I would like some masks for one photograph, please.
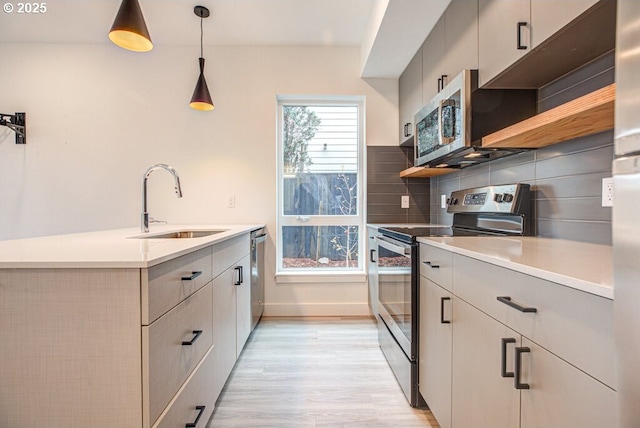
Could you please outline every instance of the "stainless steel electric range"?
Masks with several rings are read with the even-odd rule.
[[[417,237],[430,236],[521,236],[530,234],[530,190],[528,184],[511,184],[467,189],[453,192],[447,201],[447,212],[453,213],[453,224],[449,227],[436,226],[402,227],[380,227],[375,240],[377,245],[378,287],[378,334],[380,346],[410,404],[414,407],[422,407],[425,403],[418,390],[419,311],[419,259]]]

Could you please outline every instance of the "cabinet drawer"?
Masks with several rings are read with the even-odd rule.
[[[219,275],[250,252],[250,238],[248,233],[240,236],[230,239],[214,245],[213,250],[213,277],[217,277]]]
[[[420,252],[420,274],[426,277],[435,283],[448,290],[451,291],[452,283],[452,253],[442,249],[425,244],[420,244],[419,254]]]
[[[204,428],[206,425],[214,409],[214,405],[217,398],[213,390],[213,379],[215,375],[215,361],[213,357],[212,349],[211,347],[199,366],[197,367],[166,410],[161,416],[153,428],[170,428],[185,427],[188,423],[193,423],[197,420],[196,428]],[[201,410],[199,406],[205,406]]]
[[[213,343],[212,327],[213,321],[213,303],[212,284],[211,282],[169,312],[150,325],[142,327],[143,353],[143,384],[145,390],[143,404],[150,422],[155,421]]]
[[[609,386],[615,389],[614,365],[611,356],[611,349],[615,349],[613,341],[613,304],[611,300],[460,255],[454,254],[453,291],[456,295],[570,363]],[[523,312],[497,299],[499,297],[509,297],[514,304],[530,308],[535,308],[536,312]]]
[[[142,294],[142,325],[148,325],[209,282],[213,278],[212,271],[212,247],[207,247],[147,269],[143,269],[141,274]]]

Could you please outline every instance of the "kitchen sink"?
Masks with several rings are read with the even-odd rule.
[[[138,235],[130,238],[143,239],[184,239],[205,237],[219,233],[225,232],[228,230],[182,230],[178,231],[174,231],[162,233],[152,234]]]

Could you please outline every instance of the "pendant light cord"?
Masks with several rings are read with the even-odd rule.
[[[203,17],[201,17],[201,26],[200,24],[201,30],[201,39],[200,37],[201,45],[201,54],[200,56],[202,59],[203,55]]]

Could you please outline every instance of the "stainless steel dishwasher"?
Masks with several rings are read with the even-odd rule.
[[[250,255],[251,287],[251,296],[252,332],[260,320],[264,309],[264,249],[267,236],[263,228],[252,231],[250,235],[251,249]]]

